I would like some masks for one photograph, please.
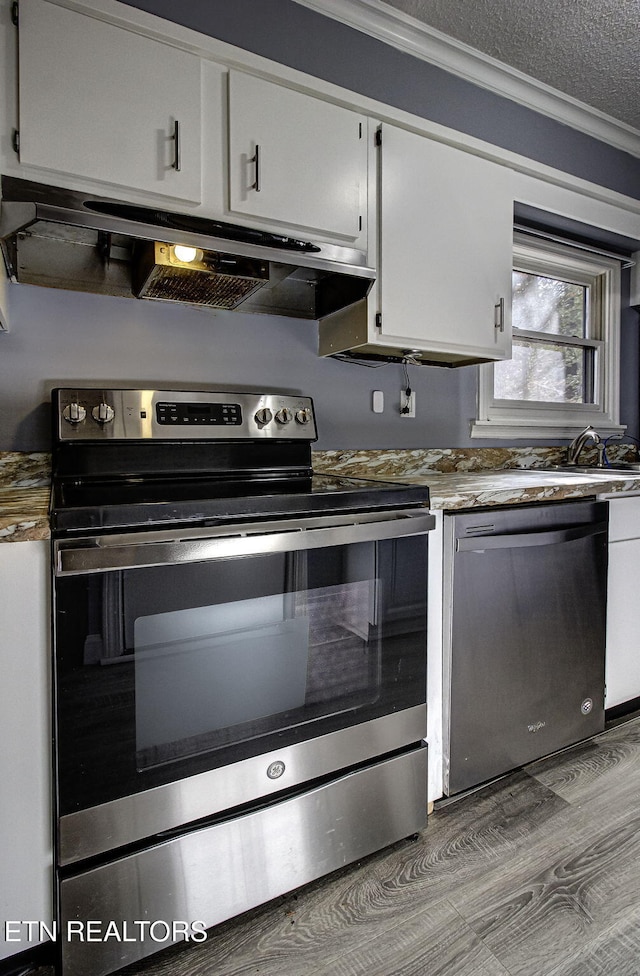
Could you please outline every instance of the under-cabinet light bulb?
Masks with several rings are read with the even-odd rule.
[[[197,260],[199,255],[202,256],[202,253],[197,248],[190,246],[176,244],[173,248],[174,255],[176,259],[184,263],[189,263]]]

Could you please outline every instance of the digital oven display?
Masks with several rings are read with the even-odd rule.
[[[202,425],[217,426],[242,425],[242,413],[240,405],[236,403],[199,403],[177,402],[159,402],[156,406],[156,417],[158,424],[163,425],[183,426]]]

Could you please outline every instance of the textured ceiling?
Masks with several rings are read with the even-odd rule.
[[[384,0],[387,4],[446,34],[634,128],[640,129],[640,0]]]

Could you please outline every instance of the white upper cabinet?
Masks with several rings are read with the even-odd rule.
[[[300,228],[351,243],[361,237],[366,213],[367,167],[366,117],[302,93],[232,70],[229,79],[229,125],[230,213]]]
[[[421,361],[456,365],[505,359],[511,355],[511,286],[513,235],[513,199],[510,170],[470,153],[385,123],[381,128],[377,171],[378,191],[378,276],[367,306],[355,310],[355,314],[329,317],[320,324],[320,353],[326,355],[350,350],[355,355],[402,356],[407,349],[419,354]]]
[[[379,298],[381,322],[378,339],[383,343],[399,341],[431,353],[444,360],[472,359],[501,360],[511,355],[510,307],[513,239],[513,200],[508,169],[479,157],[392,126],[382,126],[380,153],[380,231]]]
[[[19,0],[19,152],[21,165],[194,203],[201,201],[201,62],[197,56],[107,22],[43,0]]]

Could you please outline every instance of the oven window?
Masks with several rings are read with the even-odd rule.
[[[289,726],[331,712],[361,706],[375,701],[380,689],[380,643],[376,626],[378,578],[296,592],[141,616],[134,621],[134,645],[136,704],[136,756],[139,769],[256,737],[285,721]]]
[[[232,558],[57,578],[56,583],[56,703],[59,806],[61,814],[88,807],[424,703],[426,699],[426,537],[420,536],[284,553]]]

